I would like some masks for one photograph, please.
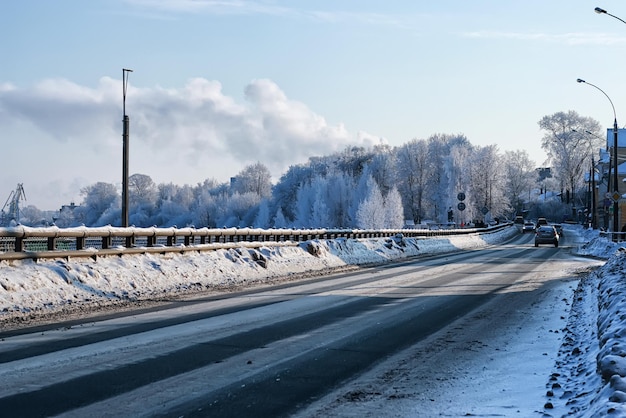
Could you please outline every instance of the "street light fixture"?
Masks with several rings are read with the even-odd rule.
[[[128,167],[129,155],[129,118],[126,114],[126,105],[125,107],[128,78],[129,73],[134,71],[130,69],[122,69],[123,73],[123,131],[123,145],[122,182],[122,215],[121,219],[122,227],[128,227],[129,225],[128,205],[129,201],[128,194],[129,171]]]
[[[596,13],[601,14],[605,14],[614,18],[626,24],[626,21],[625,21],[617,16],[611,14],[606,11],[606,10],[599,7],[597,7],[594,9]]]
[[[587,84],[595,88],[604,94],[611,104],[614,115],[613,136],[614,136],[613,153],[613,182],[614,186],[613,201],[613,239],[617,240],[617,234],[619,231],[619,207],[618,202],[620,197],[618,183],[618,126],[616,116],[615,108],[611,99],[602,89],[597,86],[582,79],[578,78],[576,82]]]

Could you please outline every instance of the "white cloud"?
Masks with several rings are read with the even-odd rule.
[[[510,39],[524,41],[542,41],[572,45],[609,45],[626,44],[626,36],[617,36],[605,33],[596,33],[576,32],[556,34],[544,33],[505,32],[493,31],[475,31],[473,32],[467,32],[462,34],[463,37],[471,38],[492,39]]]
[[[355,22],[362,24],[393,27],[413,30],[420,16],[370,12],[308,9],[297,8],[287,1],[288,6],[281,6],[274,1],[226,0],[125,0],[130,4],[148,12],[171,12],[184,14],[195,13],[203,13],[209,15],[257,15],[278,16],[290,18],[303,18],[328,23],[341,24]]]
[[[253,1],[243,0],[125,0],[131,4],[146,9],[168,12],[193,13],[201,12],[222,15],[242,15],[255,14],[278,15],[292,14],[291,9],[284,7],[278,6],[272,2]]]
[[[220,82],[195,77],[180,88],[138,88],[129,83],[126,100],[126,111],[130,118],[131,158],[130,172],[150,175],[157,183],[194,184],[211,177],[224,181],[248,164],[260,162],[269,167],[276,179],[291,165],[303,162],[313,155],[324,155],[341,150],[350,145],[370,146],[380,142],[379,138],[364,132],[350,133],[342,123],[332,124],[300,102],[292,100],[271,80],[254,80],[245,87],[246,101],[242,103],[224,94]],[[31,170],[58,173],[51,160],[62,160],[65,170],[70,164],[74,169],[64,173],[67,183],[74,177],[82,176],[93,183],[119,177],[122,122],[122,81],[103,77],[95,88],[84,87],[66,80],[50,79],[28,88],[6,87],[0,90],[0,120],[11,128],[12,136],[24,132],[24,138],[13,145],[29,143],[29,149],[38,149],[46,161],[30,162]],[[27,176],[29,170],[19,170]],[[49,175],[49,182],[57,180]],[[11,143],[5,149],[10,153]]]

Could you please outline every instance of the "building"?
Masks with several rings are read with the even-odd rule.
[[[613,128],[608,128],[606,136],[606,148],[600,150],[593,177],[588,173],[585,177],[587,182],[595,183],[596,193],[595,192],[596,220],[596,225],[608,230],[613,230],[613,201],[611,195],[615,188],[613,184],[614,174],[613,176],[614,135]],[[617,159],[618,159],[617,173],[618,177],[617,189],[622,198],[618,201],[619,215],[618,223],[620,232],[626,221],[626,185],[623,183],[626,178],[626,129],[618,129]]]

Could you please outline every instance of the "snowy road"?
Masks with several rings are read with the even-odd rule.
[[[304,416],[367,416],[367,410],[354,405],[363,392],[344,388],[361,384],[355,379],[409,349],[422,352],[420,381],[411,383],[418,393],[398,410],[398,416],[433,407],[433,400],[450,391],[455,374],[472,373],[467,365],[485,367],[484,347],[495,347],[514,335],[520,349],[535,343],[550,351],[537,350],[537,374],[524,382],[525,394],[543,392],[560,338],[546,329],[542,341],[527,341],[520,320],[543,321],[543,326],[554,326],[554,320],[531,315],[538,305],[563,303],[574,270],[590,262],[570,257],[566,248],[531,247],[529,237],[522,236],[511,243],[482,250],[416,259],[410,262],[279,285],[273,287],[173,303],[158,310],[30,332],[6,332],[0,335],[0,409],[16,416],[274,416],[300,414]],[[525,416],[539,405],[504,405]],[[388,370],[389,386],[394,383],[393,370]],[[485,370],[500,375],[510,370]]]

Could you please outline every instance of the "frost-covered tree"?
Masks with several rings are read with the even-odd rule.
[[[246,193],[256,193],[261,198],[270,198],[272,189],[271,178],[271,174],[268,168],[258,161],[257,163],[247,166],[235,176],[232,186],[232,191],[242,195]]]
[[[333,226],[343,228],[354,226],[354,221],[350,215],[350,205],[352,200],[352,196],[354,192],[354,180],[347,175],[336,170],[327,177],[327,187],[326,200],[329,211],[330,224]]]
[[[542,139],[542,147],[546,152],[555,177],[561,180],[566,192],[566,196],[571,196],[581,185],[585,171],[590,165],[590,160],[594,150],[602,146],[603,141],[599,139],[601,130],[599,122],[589,117],[584,117],[571,110],[567,112],[558,112],[552,115],[545,116],[538,122],[539,126],[545,133]]]
[[[528,202],[530,199],[531,188],[535,187],[537,175],[535,169],[535,163],[530,158],[526,150],[518,150],[516,151],[506,151],[504,157],[504,166],[506,175],[506,188],[509,200],[516,213],[521,214],[524,207],[524,202]]]
[[[217,215],[218,199],[211,193],[211,189],[203,189],[198,192],[195,208],[192,210],[191,223],[198,227],[206,227],[213,228],[217,227]]]
[[[425,215],[425,206],[427,183],[432,172],[431,164],[431,160],[428,153],[428,146],[426,141],[414,139],[403,145],[396,151],[397,167],[397,187],[405,203],[405,215],[406,219],[411,219],[416,223],[420,223]]]
[[[384,227],[391,229],[398,229],[403,227],[404,223],[404,213],[401,196],[396,187],[395,186],[388,192],[384,202]]]
[[[314,175],[313,167],[304,164],[290,166],[286,172],[281,177],[273,189],[272,198],[275,207],[280,208],[284,218],[290,223],[297,219],[297,203],[298,193],[302,185],[307,182],[310,182]]]
[[[118,225],[121,223],[121,198],[114,184],[99,182],[92,185],[84,187],[81,191],[81,195],[83,196],[83,200],[79,208],[75,208],[76,216],[83,220],[83,223],[88,226],[101,226],[109,224]],[[110,212],[118,212],[119,215],[116,221],[111,222]],[[102,216],[109,212],[109,216]]]
[[[136,173],[130,176],[128,180],[129,194],[129,204],[132,208],[133,205],[149,206],[153,206],[156,202],[158,194],[158,188],[150,176]]]
[[[172,183],[167,184],[160,184],[157,186],[158,192],[158,196],[155,213],[152,220],[155,225],[164,226],[185,226],[193,224],[193,213],[194,193],[190,186],[186,185],[181,187]]]
[[[364,199],[359,204],[356,214],[357,227],[363,229],[381,229],[385,227],[385,212],[383,196],[374,178],[370,175],[366,182],[367,188],[367,192]]]
[[[234,193],[230,195],[221,197],[220,207],[223,209],[218,217],[218,225],[229,227],[244,227],[251,226],[254,221],[256,210],[260,202],[260,197],[257,193],[251,192],[241,194],[239,193]]]
[[[475,149],[474,156],[471,166],[470,176],[473,188],[472,203],[477,210],[485,210],[489,216],[493,218],[503,216],[511,212],[510,204],[505,192],[506,178],[503,168],[503,160],[499,156],[497,146],[491,145],[492,146],[478,147]],[[487,215],[486,220],[490,220]]]
[[[20,209],[20,223],[27,225],[34,225],[39,224],[45,227],[47,222],[44,216],[42,211],[38,209],[33,205],[29,205]],[[57,226],[61,226],[57,220]],[[62,226],[71,226],[69,224]],[[73,215],[71,219],[73,222]]]
[[[330,220],[328,207],[322,197],[318,195],[315,200],[312,208],[311,219],[309,226],[321,228],[326,227],[330,227]]]
[[[283,228],[287,228],[288,224],[281,207],[279,207],[274,218],[274,228],[279,228],[277,229]]]
[[[362,147],[348,147],[342,152],[336,155],[336,164],[337,168],[348,175],[353,178],[357,178],[361,177],[365,168],[371,161],[374,155],[372,151]]]
[[[428,179],[425,192],[429,198],[425,203],[426,217],[442,222],[447,218],[447,211],[451,201],[451,196],[453,185],[449,176],[449,171],[445,167],[450,164],[449,154],[450,156],[450,137],[446,135],[433,135],[428,140],[428,154],[431,160],[432,165],[428,175]]]
[[[269,203],[267,199],[263,199],[259,205],[255,220],[252,226],[259,228],[268,228],[270,225],[270,214]]]
[[[373,155],[371,161],[368,165],[369,171],[376,181],[382,194],[385,195],[395,186],[396,178],[395,157],[392,148],[388,145],[378,145],[373,148]]]

